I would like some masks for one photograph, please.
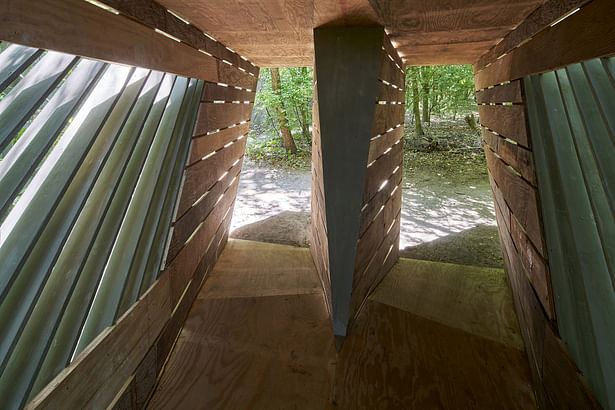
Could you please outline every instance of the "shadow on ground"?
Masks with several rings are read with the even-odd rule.
[[[478,225],[469,229],[453,233],[419,245],[407,247],[400,251],[400,257],[424,260],[486,267],[503,268],[502,255],[496,226]],[[310,214],[306,212],[290,212],[286,211],[257,222],[240,227],[231,233],[232,238],[305,247],[309,247],[310,229]]]
[[[502,254],[496,226],[480,225],[475,226],[475,227],[451,234],[419,245],[407,247],[400,251],[400,257],[440,262],[487,267],[503,268]]]

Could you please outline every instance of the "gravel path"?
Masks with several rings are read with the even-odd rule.
[[[492,197],[488,181],[477,179],[468,184],[457,184],[442,175],[423,172],[405,172],[402,193],[403,200],[400,248],[418,245],[481,225],[495,226],[495,216],[492,201]],[[306,213],[310,213],[311,174],[305,171],[270,168],[246,160],[243,166],[231,229],[233,231],[240,227],[254,223],[286,211]]]

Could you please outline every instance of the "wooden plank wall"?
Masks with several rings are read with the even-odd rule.
[[[375,113],[369,152],[367,173],[362,206],[359,236],[353,281],[353,291],[351,299],[350,314],[351,321],[356,316],[367,297],[398,259],[401,210],[401,189],[403,154],[403,133],[405,93],[405,73],[401,59],[391,44],[389,38],[385,36],[382,50],[381,65],[378,81],[378,97],[374,107]]]
[[[537,73],[547,71],[593,57],[609,55],[615,52],[611,19],[614,11],[608,0],[595,0],[591,2],[575,1],[559,2],[549,1],[530,15],[527,20],[474,65],[480,120],[505,265],[533,376],[537,401],[540,408],[601,408],[560,337],[551,284],[551,273],[544,233],[533,149],[532,136],[529,130],[522,77]],[[549,25],[578,6],[580,10],[555,26]]]
[[[332,315],[330,270],[329,265],[328,242],[326,212],[325,203],[322,158],[322,148],[318,104],[317,81],[316,72],[314,75],[313,110],[312,116],[313,120],[312,129],[312,168],[311,223],[311,242],[310,249],[324,292],[326,305],[330,316]]]
[[[185,168],[182,191],[172,226],[165,266],[158,279],[146,293],[111,327],[106,329],[80,355],[28,404],[27,408],[84,408],[89,407],[144,408],[178,336],[191,305],[206,277],[213,267],[227,240],[251,116],[258,74],[257,68],[222,45],[211,41],[200,32],[206,44],[202,47],[212,53],[195,52],[206,64],[197,64],[196,77],[206,79],[202,94],[199,114],[193,132],[191,150]],[[136,2],[110,2],[128,16],[123,22],[129,32],[154,24],[159,27],[160,22],[151,19],[162,18],[169,33],[181,39],[188,34],[176,28],[188,25],[178,25],[162,6],[148,0]],[[52,15],[67,12],[61,3],[50,0],[40,3],[53,9]],[[80,13],[85,5],[94,8],[86,12],[100,13],[99,9],[84,2],[74,3]],[[106,22],[118,17],[102,10]],[[149,28],[147,35],[158,38],[158,34]],[[95,52],[99,58],[112,59],[113,55],[101,55]],[[185,45],[170,40],[182,51]],[[125,63],[136,63],[130,58],[120,60]],[[182,59],[181,51],[175,58]],[[33,20],[41,17],[34,13]]]
[[[541,408],[560,408],[567,403],[575,403],[574,408],[592,408],[598,406],[593,395],[558,335],[556,317],[554,309],[549,266],[544,238],[531,140],[527,132],[521,80],[515,80],[510,83],[479,91],[477,95],[485,151],[505,265],[533,376],[537,401]],[[518,129],[517,123],[522,123],[523,132]],[[553,382],[554,377],[560,379],[557,384]],[[557,374],[549,372],[557,368]],[[507,120],[516,117],[516,122]]]

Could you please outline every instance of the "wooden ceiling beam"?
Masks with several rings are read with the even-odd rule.
[[[573,10],[586,4],[592,0],[549,0],[533,11],[518,27],[511,31],[497,44],[481,57],[474,65],[475,70],[479,70],[483,68],[522,43],[527,39],[532,37],[555,21]]]

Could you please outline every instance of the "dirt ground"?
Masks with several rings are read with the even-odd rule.
[[[433,150],[431,146],[426,150],[416,145],[416,137],[409,132],[404,143],[411,148],[405,151],[402,187],[402,216],[400,242],[401,256],[419,259],[489,267],[502,267],[503,263],[495,221],[495,217],[484,157],[474,142],[474,136],[467,137],[468,132],[459,132],[460,127],[436,123],[428,132],[432,141],[442,137],[437,133],[446,133],[457,138],[457,143]],[[231,237],[294,245],[304,247],[309,246],[311,177],[309,169],[273,166],[245,159],[231,229]]]

